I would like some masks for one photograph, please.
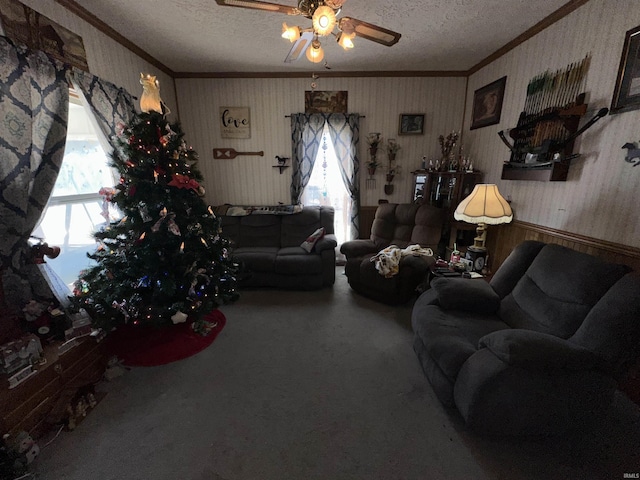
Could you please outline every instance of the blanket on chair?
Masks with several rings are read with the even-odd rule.
[[[390,245],[382,250],[370,259],[371,262],[375,262],[375,267],[378,272],[386,278],[389,278],[395,275],[399,272],[399,265],[402,258],[406,256],[433,256],[433,251],[429,248],[424,248],[417,244],[410,245],[404,249],[401,249],[395,245]]]

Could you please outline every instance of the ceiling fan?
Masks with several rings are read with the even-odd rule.
[[[321,46],[320,37],[334,35],[338,43],[346,50],[354,47],[353,40],[356,36],[390,47],[399,41],[401,34],[351,17],[338,17],[346,0],[299,0],[297,7],[289,6],[257,0],[216,0],[218,5],[253,9],[296,16],[303,16],[313,21],[310,28],[291,27],[284,23],[282,36],[294,43],[289,53],[285,59],[285,63],[294,62],[304,54],[311,63],[319,63],[325,57]],[[338,31],[334,33],[336,26]]]

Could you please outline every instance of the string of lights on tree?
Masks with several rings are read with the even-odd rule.
[[[198,153],[186,145],[179,123],[170,124],[162,113],[151,111],[138,114],[128,126],[121,126],[111,164],[120,174],[119,184],[112,189],[103,189],[105,202],[116,206],[123,215],[121,219],[107,222],[104,228],[93,235],[100,245],[93,254],[87,255],[97,263],[81,273],[74,290],[74,303],[88,311],[98,326],[110,328],[123,323],[139,325],[180,323],[190,319],[193,329],[205,335],[211,328],[202,317],[218,306],[237,299],[236,278],[237,267],[229,253],[229,242],[222,234],[220,223],[213,210],[203,199],[202,175],[196,166]]]

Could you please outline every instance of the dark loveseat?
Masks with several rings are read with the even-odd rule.
[[[224,235],[232,241],[232,253],[240,262],[243,269],[239,277],[240,287],[275,287],[287,289],[311,290],[333,285],[335,281],[335,250],[337,243],[334,233],[334,211],[333,207],[315,206],[306,206],[296,213],[264,213],[254,210],[238,216],[220,215]],[[300,245],[321,226],[325,228],[325,235],[318,241],[310,252],[305,251]]]
[[[412,324],[415,335],[414,347],[426,375],[439,399],[446,405],[456,407],[469,427],[484,433],[503,434],[540,434],[559,433],[583,425],[609,405],[612,400],[617,378],[623,375],[637,356],[640,346],[640,274],[629,271],[626,266],[607,263],[598,258],[557,245],[528,241],[516,247],[488,284],[484,279],[439,278],[432,281],[431,288],[418,298],[412,312]]]
[[[441,238],[444,213],[442,209],[430,205],[381,203],[377,208],[369,239],[359,239],[346,242],[341,245],[341,251],[346,257],[345,273],[352,288],[360,294],[388,304],[396,304],[405,303],[416,294],[416,287],[426,279],[431,266],[435,263],[435,257],[413,256],[406,256],[400,261],[398,274],[387,279],[377,271],[374,263],[369,260],[384,248],[393,245],[403,249],[410,245],[419,245],[426,248],[431,248],[435,255]]]

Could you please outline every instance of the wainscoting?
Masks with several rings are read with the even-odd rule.
[[[511,224],[489,227],[487,233],[487,245],[490,257],[489,261],[491,270],[496,271],[516,245],[526,240],[534,240],[562,245],[573,249],[599,257],[611,262],[620,263],[628,265],[636,271],[640,270],[640,249],[551,228],[515,220]]]

